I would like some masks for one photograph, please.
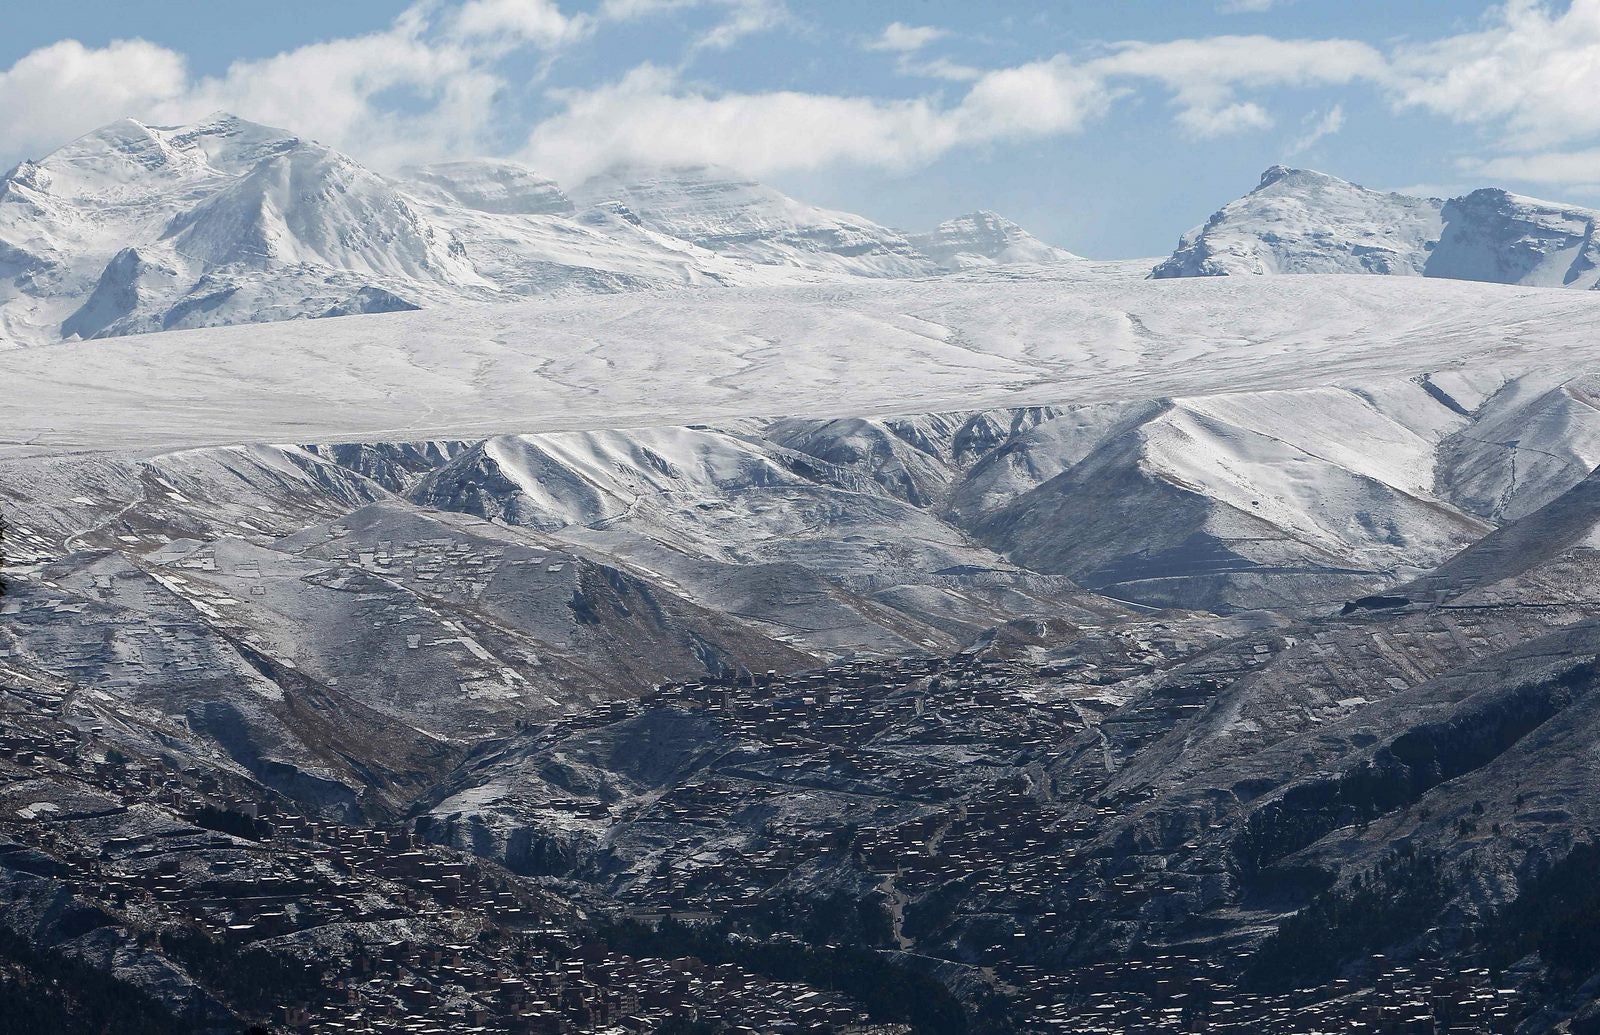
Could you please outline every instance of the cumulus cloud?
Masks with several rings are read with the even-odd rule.
[[[603,0],[598,10],[598,17],[604,21],[624,22],[665,13],[709,8],[724,11],[723,17],[693,41],[690,51],[727,49],[747,36],[774,29],[791,21],[791,15],[782,0]]]
[[[1399,49],[1395,55],[1396,89],[1400,104],[1423,108],[1465,123],[1504,123],[1520,146],[1533,147],[1585,138],[1600,132],[1600,110],[1592,101],[1600,90],[1600,0],[1573,0],[1563,13],[1533,0],[1513,0],[1495,13],[1484,30]]]
[[[1197,106],[1185,107],[1177,113],[1176,121],[1181,129],[1189,135],[1200,138],[1208,138],[1229,135],[1252,130],[1270,128],[1275,122],[1266,111],[1254,102],[1239,102],[1218,106]]]
[[[1503,136],[1506,154],[1478,163],[1484,175],[1535,182],[1590,183],[1600,121],[1600,0],[1574,0],[1563,9],[1533,0],[1513,0],[1492,12],[1478,31],[1381,49],[1357,40],[1233,35],[1159,42],[1130,41],[999,69],[973,68],[937,54],[954,35],[939,27],[894,21],[862,46],[892,56],[901,74],[948,83],[924,96],[896,97],[753,89],[731,90],[689,81],[684,73],[648,63],[597,86],[546,90],[543,121],[513,122],[508,57],[528,49],[548,56],[597,37],[613,24],[687,10],[702,14],[684,54],[724,48],[792,19],[782,0],[603,0],[585,12],[571,0],[418,0],[390,25],[368,34],[314,43],[265,59],[237,62],[218,76],[194,77],[180,53],[136,39],[92,49],[70,39],[31,52],[0,74],[0,163],[38,153],[124,114],[159,123],[185,121],[219,108],[306,133],[381,167],[445,156],[513,150],[569,179],[617,162],[717,162],[758,174],[841,163],[902,168],[933,160],[955,149],[1076,133],[1106,114],[1127,94],[1154,92],[1168,101],[1178,130],[1202,138],[1265,130],[1275,124],[1271,108],[1285,90],[1366,86],[1399,108],[1426,110]],[[1289,145],[1294,154],[1341,130],[1345,108],[1334,102]]]
[[[468,46],[428,39],[403,25],[384,32],[314,44],[262,60],[234,63],[223,75],[194,82],[183,97],[155,111],[165,121],[184,121],[207,111],[228,110],[258,121],[285,127],[360,155],[366,160],[384,167],[481,149],[494,111],[494,97],[506,84]],[[412,103],[398,109],[386,105],[383,98],[402,91],[411,95]]]
[[[507,86],[496,65],[511,51],[530,47],[547,50],[568,44],[593,30],[589,16],[565,16],[552,0],[470,0],[452,7],[420,0],[382,30],[314,43],[262,59],[236,62],[218,76],[190,77],[182,54],[142,41],[120,41],[95,50],[68,40],[32,52],[0,74],[0,147],[15,149],[0,157],[7,161],[39,153],[118,117],[131,116],[158,124],[185,122],[216,110],[227,110],[257,121],[283,126],[354,153],[379,167],[485,150],[496,115],[496,99]]]
[[[88,130],[131,113],[168,106],[183,95],[189,85],[185,59],[166,48],[140,40],[118,41],[102,48],[89,48],[74,40],[65,40],[30,52],[0,74],[0,140],[15,153],[0,156],[0,165],[25,155],[36,155],[64,142],[63,137]]]
[[[939,79],[956,82],[968,82],[980,79],[985,74],[982,70],[941,57],[925,58],[921,52],[934,43],[952,36],[951,31],[931,26],[917,26],[894,22],[885,27],[881,34],[864,45],[866,50],[896,54],[896,69],[899,74],[912,77]]]
[[[727,49],[745,37],[757,33],[770,31],[785,23],[789,17],[788,9],[778,0],[730,0],[724,4],[729,12],[726,18],[697,39],[694,48],[719,50]]]

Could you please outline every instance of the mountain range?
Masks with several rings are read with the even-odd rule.
[[[567,189],[527,167],[504,159],[461,159],[379,175],[334,148],[220,113],[190,126],[154,127],[124,118],[35,161],[24,162],[0,180],[0,347],[242,323],[375,313],[541,296],[935,276],[1001,265],[1028,268],[1083,261],[990,211],[961,216],[923,233],[903,233],[859,216],[814,207],[729,170],[708,166],[615,168]],[[1485,188],[1447,201],[1372,190],[1322,173],[1274,165],[1251,193],[1222,207],[1149,272],[1153,278],[1284,273],[1388,274],[1589,289],[1600,283],[1594,211]]]
[[[444,162],[383,177],[336,150],[291,134],[220,113],[190,126],[154,127],[123,118],[36,161],[24,162],[0,180],[0,346],[286,319],[396,311],[447,303],[480,303],[536,295],[916,276],[998,262],[1054,262],[1074,259],[991,212],[963,217],[912,237],[863,218],[810,206],[726,170],[706,166],[615,169],[569,191],[516,162],[487,159]]]
[[[1600,761],[1600,376],[1600,294],[1589,267],[1592,213],[1485,189],[1448,201],[1377,192],[1322,174],[1276,167],[1156,264],[1077,259],[988,212],[911,234],[809,206],[726,170],[622,168],[567,188],[508,160],[462,160],[381,176],[316,143],[221,115],[186,128],[116,123],[8,176],[0,193],[3,328],[0,459],[6,581],[0,603],[0,1001],[27,1031],[629,1030],[955,1032],[1600,1031]]]

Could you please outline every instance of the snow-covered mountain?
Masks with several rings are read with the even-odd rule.
[[[1371,190],[1322,173],[1275,166],[1266,170],[1255,190],[1221,208],[1203,225],[1184,234],[1175,253],[1152,271],[1155,278],[1280,273],[1374,273],[1422,275],[1431,242],[1439,237],[1441,201]]]
[[[576,208],[557,183],[518,163],[492,159],[474,159],[440,163],[407,169],[402,174],[404,186],[433,202],[501,215],[571,215]]]
[[[938,266],[916,250],[905,235],[855,215],[831,211],[801,202],[719,166],[695,165],[657,169],[626,166],[589,179],[574,192],[580,202],[637,218],[644,226],[724,254],[760,264],[791,266],[866,276],[912,276],[935,272]]]
[[[956,270],[1011,263],[1046,263],[1075,260],[1079,257],[1065,250],[1046,244],[1015,223],[992,211],[983,210],[946,221],[927,233],[913,234],[909,239],[915,248],[947,269]]]
[[[335,150],[225,115],[186,127],[159,130],[126,118],[88,135],[36,163],[24,163],[0,182],[0,251],[6,258],[0,282],[0,341],[14,344],[324,314],[391,310],[487,290],[449,230],[427,221],[408,198],[386,181]]]
[[[1442,208],[1443,231],[1425,267],[1425,275],[1488,282],[1591,289],[1600,284],[1600,243],[1594,239],[1598,211],[1515,195],[1500,189],[1484,188],[1446,202]]]
[[[1376,191],[1318,172],[1275,166],[1265,172],[1255,190],[1221,208],[1207,222],[1184,235],[1174,253],[1151,271],[1154,278],[1285,273],[1370,273],[1432,277],[1534,286],[1592,288],[1600,281],[1600,247],[1594,240],[1597,211],[1485,188],[1447,200]]]
[[[842,278],[922,276],[979,264],[1049,262],[1066,256],[991,213],[964,218],[912,242],[906,235],[857,216],[820,209],[722,169],[614,170],[569,192],[531,168],[501,159],[466,159],[407,169],[394,178],[379,175],[340,152],[285,131],[218,114],[186,127],[154,127],[126,118],[88,134],[36,162],[24,162],[0,180],[0,347],[239,323],[397,311],[449,303],[478,303],[534,295],[838,281]]]

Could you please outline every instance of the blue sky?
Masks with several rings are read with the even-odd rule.
[[[475,153],[516,156],[569,183],[614,162],[712,161],[742,169],[801,198],[914,230],[981,206],[1008,214],[1051,242],[1098,257],[1155,255],[1276,162],[1316,168],[1372,186],[1443,194],[1491,182],[1536,195],[1600,204],[1600,1],[1486,3],[1355,0],[956,2],[949,0],[417,0],[198,4],[173,0],[75,0],[70,4],[16,5],[0,43],[0,164],[38,155],[121,114],[164,125],[223,108],[337,145],[378,168]]]

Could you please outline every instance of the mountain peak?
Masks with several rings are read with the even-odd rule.
[[[1035,237],[1015,222],[990,210],[980,210],[942,222],[931,232],[910,236],[913,246],[946,269],[956,270],[999,264],[1057,262],[1079,258],[1069,252],[1049,245]]]
[[[156,175],[186,177],[198,171],[201,163],[172,144],[161,131],[132,118],[121,118],[83,135],[46,156],[36,164],[48,173],[52,192],[69,196],[96,194],[105,191],[118,191]]]
[[[1497,187],[1483,187],[1447,201],[1374,190],[1323,173],[1275,165],[1265,170],[1256,189],[1229,203],[1183,237],[1174,253],[1150,272],[1153,278],[1286,273],[1365,273],[1409,275],[1550,287],[1597,288],[1600,248],[1590,232],[1600,216],[1595,210],[1521,196]]]
[[[1258,192],[1282,182],[1290,187],[1319,187],[1352,188],[1358,190],[1366,189],[1347,180],[1318,171],[1291,167],[1276,163],[1262,173],[1254,192]]]
[[[1184,235],[1173,255],[1152,270],[1153,278],[1283,273],[1393,273],[1420,275],[1428,259],[1428,244],[1437,238],[1441,226],[1440,201],[1378,191],[1320,172],[1275,165],[1266,169],[1254,190],[1219,209],[1203,224]]]
[[[217,111],[189,125],[170,127],[163,131],[174,146],[200,152],[208,164],[219,171],[235,175],[243,173],[259,162],[312,143],[286,130],[250,121],[224,111]]]

